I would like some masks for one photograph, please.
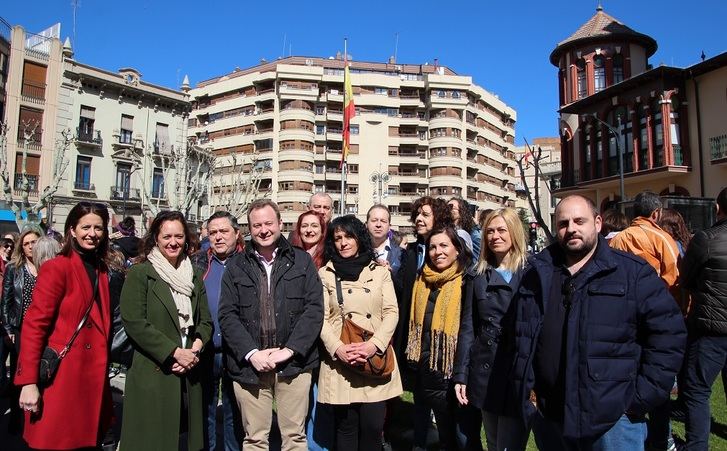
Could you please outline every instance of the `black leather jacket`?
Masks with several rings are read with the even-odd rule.
[[[7,334],[19,334],[22,318],[22,302],[23,284],[22,269],[18,269],[14,264],[8,264],[3,279],[2,302],[2,307],[1,311],[2,317],[2,324]]]

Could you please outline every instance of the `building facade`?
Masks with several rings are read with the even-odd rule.
[[[715,197],[727,180],[726,125],[721,119],[726,112],[727,54],[722,54],[686,68],[650,65],[647,59],[656,52],[656,40],[631,29],[599,8],[594,15],[570,37],[558,44],[549,59],[558,69],[563,177],[558,196],[577,192],[591,197],[602,210],[626,204],[639,192],[647,189],[661,194],[670,205],[680,210],[694,230],[709,224],[712,218],[711,198]]]
[[[534,139],[530,146],[524,145],[515,148],[516,159],[522,158],[524,173],[525,185],[520,178],[516,187],[517,192],[529,192],[535,206],[541,213],[543,220],[554,234],[554,212],[558,199],[556,194],[560,187],[562,174],[560,141],[560,137],[543,137]],[[543,243],[547,241],[543,233],[538,234]],[[533,211],[528,204],[527,211]],[[536,220],[530,214],[531,221]]]
[[[0,52],[8,63],[2,74],[4,85],[0,98],[4,98],[4,122],[7,127],[7,168],[13,188],[14,202],[20,201],[23,176],[27,179],[29,200],[34,204],[43,194],[44,187],[54,184],[54,173],[59,167],[66,166],[57,189],[42,214],[49,226],[61,231],[68,212],[79,200],[90,200],[108,205],[115,221],[128,214],[140,220],[150,215],[154,210],[176,206],[172,196],[182,196],[187,187],[170,184],[176,175],[171,156],[180,150],[188,151],[186,124],[190,106],[186,93],[145,82],[137,70],[129,67],[112,72],[75,61],[69,40],[61,44],[59,24],[40,34],[29,33],[19,26],[11,27],[4,22],[10,32],[0,34]],[[67,136],[69,140],[63,159],[59,160],[57,146]],[[6,222],[14,221],[8,205],[4,205],[3,218]],[[26,146],[24,140],[27,127],[36,131]],[[195,219],[200,207],[194,205],[191,216]]]
[[[198,144],[210,146],[218,157],[217,169],[209,194],[209,211],[225,207],[225,195],[234,185],[233,159],[242,159],[244,168],[258,170],[261,176],[260,189],[280,204],[285,230],[290,229],[314,192],[326,192],[332,196],[337,212],[343,200],[343,211],[363,217],[370,206],[379,202],[388,205],[392,212],[392,224],[407,232],[412,201],[423,195],[461,196],[482,209],[515,204],[514,128],[516,112],[491,93],[473,83],[471,77],[458,75],[446,67],[435,65],[399,65],[392,61],[388,63],[349,62],[356,112],[351,124],[351,151],[343,196],[340,164],[342,147],[344,60],[339,56],[333,59],[289,57],[198,83],[191,91],[192,110],[189,120],[189,134]]]

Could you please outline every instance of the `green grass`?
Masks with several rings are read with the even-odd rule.
[[[712,432],[710,436],[709,449],[712,451],[727,451],[727,403],[721,377],[718,377],[714,384],[711,399]],[[393,426],[400,431],[410,427],[411,419],[410,415],[394,415],[393,422],[399,426]],[[672,421],[673,434],[683,440],[685,435],[684,424],[676,421]],[[394,443],[394,449],[411,449],[411,443],[406,440]],[[413,398],[411,392],[405,392],[401,398],[407,404],[413,404]],[[527,451],[538,451],[531,433],[527,448]],[[481,433],[483,447],[485,443],[484,429]],[[436,449],[434,446],[429,449]]]

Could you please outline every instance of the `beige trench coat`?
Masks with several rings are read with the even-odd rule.
[[[344,343],[340,340],[342,325],[341,313],[336,294],[335,274],[331,263],[320,269],[319,274],[323,284],[324,304],[324,321],[320,337],[327,352],[323,354],[318,383],[318,402],[332,404],[366,403],[382,401],[398,396],[403,392],[399,369],[397,364],[390,379],[382,381],[368,378],[349,369],[335,357],[335,350]],[[370,340],[381,351],[385,350],[393,335],[398,321],[398,307],[390,271],[373,263],[362,270],[358,282],[342,281],[343,303],[343,313],[358,325],[374,333]]]

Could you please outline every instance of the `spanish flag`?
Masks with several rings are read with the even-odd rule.
[[[347,59],[347,55],[344,55],[344,82],[343,133],[343,147],[342,156],[340,164],[341,169],[346,162],[350,148],[350,124],[351,120],[355,115],[355,108],[353,100],[353,92],[350,78],[350,74]]]

